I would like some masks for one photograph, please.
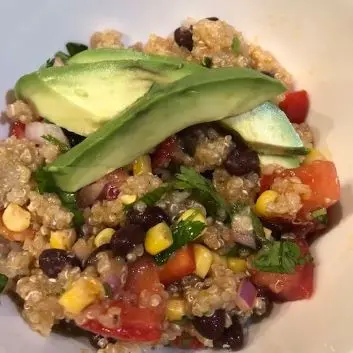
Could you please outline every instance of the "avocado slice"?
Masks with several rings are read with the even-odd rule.
[[[236,131],[257,151],[264,154],[285,155],[291,155],[296,154],[300,155],[307,154],[308,150],[304,146],[302,141],[292,125],[283,111],[282,111],[274,104],[266,101],[265,103],[244,114],[222,120],[221,124],[227,128]]]
[[[245,112],[285,91],[284,86],[278,81],[253,70],[241,68],[219,68],[192,74],[168,85],[154,89],[106,124],[79,144],[61,156],[46,168],[52,172],[58,186],[63,190],[73,192],[105,175],[115,169],[126,165],[139,156],[149,151],[155,146],[169,136],[185,128],[195,124],[214,121]]]
[[[140,61],[147,61],[157,63],[181,64],[183,65],[187,62],[180,57],[172,56],[164,56],[160,55],[148,54],[131,49],[98,48],[96,49],[89,49],[81,52],[75,55],[68,60],[66,64],[77,64],[97,62],[106,61],[119,61],[123,60]],[[198,64],[193,64],[189,63],[191,65],[202,66]]]
[[[259,158],[260,162],[262,165],[266,165],[275,164],[287,169],[295,168],[299,166],[301,163],[299,158],[295,156],[287,156],[271,155],[267,155],[259,154]]]
[[[186,76],[193,72],[205,70],[199,65],[136,60],[132,61],[121,61],[99,62],[42,69],[36,72],[21,77],[16,84],[15,90],[18,98],[28,101],[35,107],[39,115],[64,128],[80,135],[86,136],[100,128],[103,124],[149,91],[154,84],[164,84],[172,82]]]

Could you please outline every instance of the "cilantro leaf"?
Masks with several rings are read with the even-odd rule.
[[[233,37],[232,44],[231,43],[231,48],[233,52],[233,53],[238,54],[240,53],[241,49],[241,43],[238,37]]]
[[[315,220],[321,224],[326,225],[328,224],[328,218],[327,209],[323,208],[321,208],[312,212],[311,215]]]
[[[203,222],[190,220],[191,216],[187,219],[181,221],[177,223],[172,227],[173,243],[169,248],[154,256],[155,262],[159,265],[164,264],[174,252],[183,246],[194,240],[199,236],[206,226]]]
[[[193,169],[181,166],[181,171],[176,176],[176,180],[174,184],[176,189],[190,191],[195,199],[201,203],[206,209],[208,214],[216,218],[223,214],[222,213],[229,217],[230,213],[230,210],[228,206],[221,196],[218,193],[210,181],[199,174]]]
[[[0,274],[0,292],[1,294],[4,290],[8,282],[8,277],[5,275],[1,273]]]
[[[47,171],[42,167],[34,171],[34,178],[38,185],[38,190],[41,194],[46,193],[54,193],[58,196],[62,203],[62,205],[74,214],[73,222],[76,227],[80,226],[84,223],[84,219],[83,215],[81,211],[78,207],[75,193],[68,193],[61,190],[55,183],[55,181],[51,173]]]
[[[67,152],[70,148],[69,145],[66,144],[59,140],[55,137],[51,135],[42,135],[41,137],[50,143],[59,147],[60,151],[63,153]]]
[[[295,242],[289,241],[275,241],[265,245],[257,254],[253,260],[253,266],[257,269],[261,271],[267,272],[286,273],[295,273],[295,266],[308,262],[309,258],[301,256],[301,251],[299,246]]]

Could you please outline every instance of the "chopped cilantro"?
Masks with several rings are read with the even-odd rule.
[[[315,220],[321,224],[326,225],[328,224],[328,216],[327,211],[325,208],[321,208],[312,212],[311,215]]]
[[[203,56],[202,62],[202,66],[209,68],[211,68],[213,64],[212,58],[207,56],[205,56],[204,58]]]
[[[41,194],[44,193],[54,193],[58,196],[61,201],[63,206],[67,208],[68,210],[74,214],[73,221],[76,227],[80,226],[84,223],[84,219],[83,215],[81,211],[78,207],[75,193],[68,193],[61,190],[55,183],[55,181],[51,173],[46,170],[42,167],[34,171],[34,178],[38,185],[38,190]]]
[[[60,151],[63,153],[67,152],[70,148],[68,145],[62,142],[53,136],[51,135],[43,135],[41,137],[50,143],[59,147]]]
[[[286,241],[275,241],[271,243],[265,245],[257,254],[253,260],[253,266],[257,269],[261,271],[267,272],[286,273],[294,273],[297,265],[303,264],[311,260],[311,255],[302,257],[300,247],[294,242],[284,240]]]

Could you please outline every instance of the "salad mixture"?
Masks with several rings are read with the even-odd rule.
[[[208,347],[238,350],[245,346],[248,327],[269,316],[274,302],[308,299],[313,295],[314,260],[310,253],[309,243],[313,236],[327,227],[329,221],[327,209],[340,199],[340,187],[334,163],[315,148],[310,128],[305,121],[309,107],[308,92],[295,88],[290,74],[284,70],[272,55],[255,45],[247,43],[240,32],[219,18],[211,17],[198,21],[188,20],[167,39],[151,34],[147,43],[125,48],[119,32],[111,30],[94,33],[90,46],[71,42],[66,45],[67,52],[60,51],[34,72],[20,78],[16,84],[13,99],[9,98],[6,114],[11,124],[10,136],[0,143],[0,287],[20,304],[23,317],[32,329],[47,337],[51,331],[86,337],[100,353],[130,352],[141,347],[168,346],[193,349]]]

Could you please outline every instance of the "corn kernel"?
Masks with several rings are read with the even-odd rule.
[[[125,194],[127,195],[122,195],[120,198],[121,202],[125,205],[128,205],[134,203],[136,201],[137,197],[136,195],[131,195]]]
[[[197,221],[207,224],[206,218],[204,216],[199,209],[188,209],[179,217],[178,222],[189,219],[189,220],[193,221]]]
[[[311,149],[309,153],[305,158],[303,162],[305,164],[309,164],[317,160],[326,160],[326,158],[319,150],[315,149]]]
[[[72,287],[63,293],[59,299],[59,304],[63,306],[67,312],[74,314],[79,314],[81,311],[100,297],[103,297],[104,293],[104,288],[102,284],[97,280],[92,278],[91,279],[85,278],[80,278],[72,284]]]
[[[267,217],[271,216],[271,215],[267,209],[269,204],[275,201],[279,195],[276,191],[271,190],[267,190],[262,193],[257,200],[255,206],[255,211],[257,215]]]
[[[106,228],[97,234],[94,240],[94,243],[96,247],[109,243],[115,231],[113,228]]]
[[[206,277],[209,271],[213,261],[213,257],[212,253],[208,248],[204,246],[199,244],[195,244],[193,247],[196,268],[194,272],[197,275],[202,278]]]
[[[173,239],[171,230],[165,222],[161,222],[148,230],[146,234],[144,246],[146,251],[151,255],[155,255],[161,252],[169,247],[173,244]]]
[[[134,161],[133,166],[133,173],[135,176],[150,173],[152,173],[151,160],[150,156],[148,155],[144,155],[139,157]]]
[[[186,305],[185,300],[177,298],[173,298],[175,299],[170,299],[167,301],[166,312],[166,316],[167,320],[172,321],[177,321],[181,320],[186,313]]]
[[[246,271],[247,267],[247,261],[243,259],[234,257],[228,257],[227,260],[228,267],[235,273],[241,273]]]
[[[51,248],[66,250],[70,249],[73,245],[75,242],[76,238],[76,234],[74,230],[64,230],[60,231],[52,231],[50,235],[50,244]]]
[[[30,212],[29,212],[18,205],[13,203],[10,203],[7,207],[3,213],[2,218],[4,225],[11,231],[16,232],[20,232],[25,230],[29,228],[30,224],[31,217]]]
[[[212,255],[213,259],[212,264],[219,264],[223,265],[227,267],[227,258],[224,256],[222,256],[216,253],[217,252],[212,252]]]

